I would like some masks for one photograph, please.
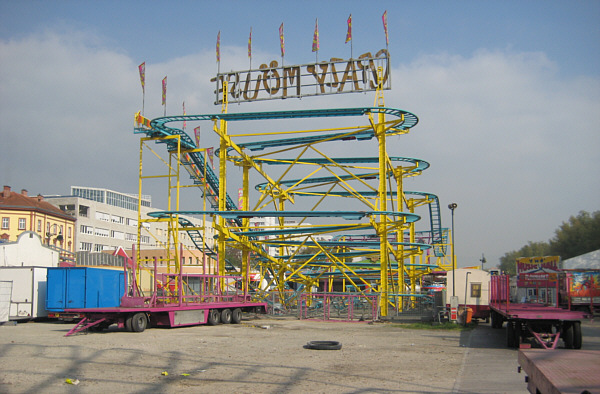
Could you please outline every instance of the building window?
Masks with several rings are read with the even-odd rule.
[[[80,250],[83,251],[91,251],[92,249],[92,243],[86,242],[80,242]]]
[[[68,230],[68,237],[71,238],[72,234],[72,229],[69,225]]]
[[[26,230],[26,219],[24,218],[19,218],[18,225],[18,230]]]
[[[96,210],[95,218],[98,220],[109,222],[111,221],[110,216],[109,214],[97,211]]]
[[[94,235],[97,236],[104,237],[108,237],[110,236],[110,232],[108,229],[96,228],[95,227]]]
[[[59,205],[59,208],[64,212],[72,216],[74,216],[75,212],[75,206],[74,204],[70,204],[68,205]]]
[[[84,217],[88,217],[88,215],[89,207],[84,205],[80,205],[79,208],[79,216]]]
[[[42,221],[40,220],[38,220],[37,225],[37,231],[40,232],[42,231]]]
[[[83,234],[93,235],[94,231],[93,232],[93,227],[91,226],[84,225],[80,225],[80,232]]]
[[[10,218],[7,217],[3,217],[2,220],[2,229],[9,229]]]
[[[481,283],[471,283],[471,297],[474,298],[481,298]]]

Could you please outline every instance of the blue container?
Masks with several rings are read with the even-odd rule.
[[[47,286],[46,309],[52,312],[60,312],[66,309],[101,308],[119,307],[125,291],[124,272],[115,270],[85,267],[59,267],[47,269]]]

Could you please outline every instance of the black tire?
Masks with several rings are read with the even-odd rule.
[[[229,309],[222,309],[220,317],[222,325],[223,324],[230,324],[232,321],[232,311]]]
[[[207,323],[212,326],[217,325],[219,324],[220,320],[220,314],[219,310],[213,309],[209,311],[208,320],[207,318]]]
[[[128,315],[125,320],[125,327],[127,331],[131,332],[133,331],[132,326],[132,316],[134,315]]]
[[[498,329],[502,328],[503,324],[503,320],[501,316],[501,315],[496,312],[492,311],[491,315],[492,323],[492,328]]]
[[[337,350],[341,349],[342,345],[340,342],[334,341],[309,341],[304,347],[308,349],[319,350]]]
[[[576,321],[572,323],[573,331],[573,348],[576,349],[581,349],[582,345],[582,338],[581,323],[578,321]]]
[[[563,340],[566,349],[572,349],[573,347],[574,333],[573,326],[572,322],[565,322],[563,326],[563,330],[562,334],[563,336]]]
[[[133,332],[142,332],[146,329],[148,325],[148,321],[147,316],[143,313],[140,312],[133,315],[131,319],[131,327]]]
[[[234,324],[238,324],[241,322],[242,318],[242,312],[240,308],[237,308],[232,311],[232,323]]]
[[[506,333],[506,339],[507,347],[510,348],[514,348],[516,343],[515,334],[515,327],[513,322],[509,321],[507,322]]]

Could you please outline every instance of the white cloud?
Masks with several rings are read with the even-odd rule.
[[[482,50],[468,57],[443,54],[425,55],[393,69],[393,90],[385,93],[386,105],[414,112],[421,120],[409,135],[393,138],[388,142],[390,155],[422,158],[432,164],[432,168],[416,179],[407,181],[406,189],[430,191],[439,195],[446,226],[450,223],[446,205],[455,200],[459,205],[456,215],[458,265],[474,265],[483,251],[492,265],[505,252],[518,248],[530,241],[547,240],[560,223],[581,210],[597,210],[600,187],[596,171],[600,167],[599,138],[600,81],[590,77],[565,80],[558,73],[559,65],[541,53],[520,53]],[[0,159],[3,182],[16,188],[28,188],[31,193],[67,193],[70,185],[89,185],[131,192],[137,190],[137,167],[139,140],[132,132],[133,114],[142,108],[142,96],[137,67],[144,59],[132,59],[120,51],[105,47],[99,38],[70,32],[31,36],[26,39],[0,42],[0,124],[1,130]],[[179,114],[184,100],[188,114],[220,112],[220,107],[214,105],[214,85],[208,80],[216,74],[215,54],[211,51],[181,57],[158,64],[147,63],[145,112],[148,117],[162,116],[161,79],[168,75],[167,114]],[[245,104],[230,104],[230,112],[373,105],[373,94],[353,94],[337,96]],[[375,141],[361,143],[333,144],[331,156],[376,156]],[[246,69],[248,61],[245,48],[223,47],[230,69]],[[277,59],[277,54],[255,53],[255,59]],[[205,138],[217,141],[207,133]]]
[[[600,183],[595,173],[600,161],[598,132],[600,124],[595,114],[600,107],[600,82],[594,78],[560,79],[557,65],[540,53],[522,53],[481,51],[468,58],[447,55],[425,56],[394,70],[394,90],[392,102],[398,102],[419,116],[420,122],[402,146],[432,163],[432,169],[419,179],[446,200],[457,200],[459,208],[456,212],[457,233],[461,232],[461,244],[456,248],[459,255],[467,260],[464,265],[473,265],[482,252],[489,251],[493,262],[504,253],[518,248],[530,241],[546,241],[562,221],[582,210],[597,210]]]

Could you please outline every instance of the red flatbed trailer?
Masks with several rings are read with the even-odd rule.
[[[580,311],[572,311],[551,305],[546,305],[531,303],[510,303],[509,276],[492,276],[490,290],[490,304],[492,328],[502,328],[504,322],[507,322],[506,334],[507,340],[507,347],[519,348],[523,339],[532,338],[545,349],[556,349],[559,339],[563,340],[566,348],[580,349],[582,345],[581,320],[590,317],[587,313]]]
[[[527,373],[528,392],[533,393],[569,393],[578,394],[586,392],[593,393],[600,392],[600,356],[600,351],[594,350],[566,350],[558,349],[553,351],[550,358],[547,352],[541,349],[520,349],[518,357],[519,367]]]
[[[199,304],[177,305],[134,306],[128,307],[104,308],[70,309],[65,311],[81,314],[85,317],[64,336],[68,336],[87,329],[92,331],[105,329],[116,323],[119,327],[135,332],[142,332],[148,327],[180,327],[206,324],[215,325],[220,323],[227,324],[231,323],[236,324],[240,323],[242,318],[242,312],[266,313],[267,304],[262,302],[229,301],[225,302],[211,302]]]
[[[126,286],[126,294],[122,296],[119,307],[65,309],[65,313],[75,313],[85,316],[64,336],[68,336],[84,330],[100,331],[114,324],[133,332],[142,332],[148,327],[177,327],[207,324],[212,325],[220,324],[240,323],[243,312],[267,313],[267,302],[256,302],[251,300],[251,295],[232,286],[241,277],[197,274],[181,274],[165,275],[177,282],[168,282],[175,286],[175,293],[170,292],[168,285],[163,288],[163,292],[167,290],[168,295],[160,295],[158,288],[157,274],[154,275],[154,288],[149,297],[142,296],[137,289],[135,282],[135,276],[130,286]],[[185,294],[184,288],[195,278],[200,292]]]

